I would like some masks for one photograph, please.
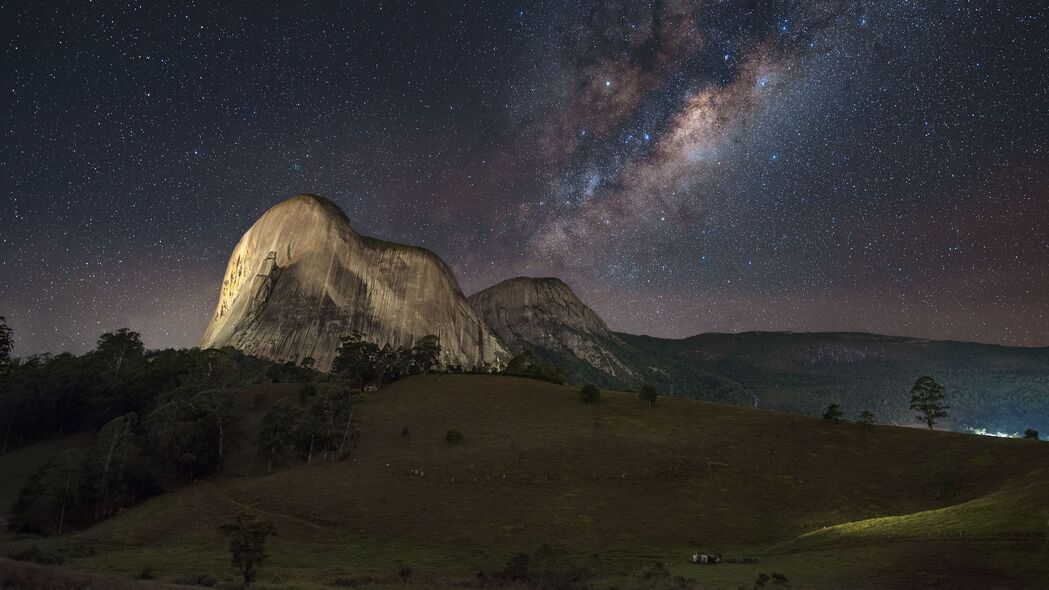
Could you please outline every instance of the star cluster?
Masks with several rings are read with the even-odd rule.
[[[10,2],[0,7],[3,32],[0,177],[0,312],[16,332],[17,353],[88,349],[100,332],[125,325],[142,332],[149,347],[196,345],[213,308],[228,254],[244,229],[277,200],[305,191],[325,195],[343,207],[359,232],[429,247],[451,264],[467,294],[516,274],[563,277],[614,329],[676,338],[710,330],[851,330],[1024,345],[1049,345],[1049,51],[1049,9],[1019,1],[664,0],[607,2],[384,2],[264,4],[240,11],[216,4]]]

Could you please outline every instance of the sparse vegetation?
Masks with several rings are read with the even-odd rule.
[[[829,405],[823,415],[823,419],[836,424],[843,422],[843,412],[839,404],[834,403]]]
[[[918,421],[926,424],[931,431],[938,420],[947,416],[946,410],[950,408],[942,403],[944,398],[943,387],[931,377],[923,376],[918,379],[911,391],[911,398],[910,409],[920,413],[915,417]]]
[[[600,390],[596,385],[590,384],[585,384],[580,391],[580,398],[583,403],[594,404],[600,402]]]
[[[869,410],[865,410],[861,412],[857,418],[856,423],[861,426],[868,429],[874,425],[875,415]]]

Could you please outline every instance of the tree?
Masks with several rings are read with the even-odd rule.
[[[353,404],[354,398],[350,392],[337,389],[328,388],[305,397],[300,419],[297,424],[294,439],[300,455],[307,463],[311,463],[315,455],[319,453],[333,460],[341,459],[349,452],[355,431],[352,427],[354,412]]]
[[[284,399],[272,404],[260,423],[257,439],[258,455],[267,461],[268,469],[272,470],[274,466],[281,464],[289,457],[295,441],[298,423],[300,419],[300,411],[290,400]]]
[[[869,410],[865,410],[860,413],[856,423],[866,428],[873,427],[875,415]]]
[[[843,412],[839,404],[834,403],[829,405],[823,416],[824,420],[830,421],[835,424],[840,424],[843,420]]]
[[[225,445],[228,438],[229,427],[240,418],[235,410],[234,397],[231,391],[227,389],[214,389],[200,392],[189,401],[190,406],[200,419],[213,428],[216,447],[215,451],[220,464],[224,456]]]
[[[98,503],[96,507],[96,514],[99,519],[115,514],[122,505],[132,503],[137,500],[139,489],[144,483],[146,476],[142,471],[142,454],[136,438],[136,430],[138,426],[138,418],[136,414],[130,413],[114,419],[102,427],[95,441],[91,455],[92,478]]]
[[[1024,431],[1023,436],[1024,439],[1035,439],[1035,440],[1039,439],[1039,433],[1037,430],[1028,428]]]
[[[27,482],[20,492],[12,509],[16,530],[32,530],[62,534],[68,521],[79,522],[90,519],[90,510],[85,514],[82,506],[88,481],[87,459],[80,449],[70,449],[45,463]]]
[[[14,342],[12,329],[7,325],[4,317],[0,315],[0,367],[2,367],[10,362]]]
[[[947,417],[948,406],[942,404],[944,397],[944,388],[931,377],[923,376],[917,380],[911,391],[911,398],[910,409],[920,413],[916,417],[917,421],[925,423],[931,431],[939,418]]]
[[[582,403],[598,403],[600,400],[600,390],[595,384],[585,384],[580,391],[580,395]]]
[[[141,358],[144,352],[144,347],[140,338],[140,334],[124,327],[115,332],[105,333],[98,339],[95,353],[112,372],[114,376],[120,375],[121,369],[130,361]]]
[[[654,407],[654,406],[659,395],[658,391],[653,387],[649,385],[644,385],[639,392],[639,399],[643,402],[647,403],[650,407]]]
[[[425,374],[434,371],[438,365],[441,352],[441,348],[439,338],[434,335],[427,335],[417,340],[411,351],[412,361],[415,367],[420,373]]]
[[[219,531],[230,539],[229,548],[231,556],[231,564],[236,568],[243,578],[242,588],[249,589],[256,578],[259,566],[265,561],[268,556],[265,550],[267,537],[276,535],[276,529],[273,523],[245,513],[239,513],[233,522],[227,523],[219,526]]]
[[[456,429],[450,429],[446,434],[445,440],[448,444],[453,445],[458,445],[463,441],[464,437],[460,431]]]
[[[386,355],[389,351],[384,351],[375,343],[364,340],[364,335],[359,331],[355,330],[349,335],[342,338],[333,363],[332,372],[338,376],[351,382],[361,389],[369,380],[380,379],[385,372]]]

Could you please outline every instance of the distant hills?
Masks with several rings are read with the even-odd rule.
[[[570,381],[629,389],[651,384],[667,394],[809,414],[819,413],[830,403],[840,403],[849,419],[865,409],[873,412],[879,422],[918,424],[907,408],[911,384],[921,375],[932,375],[946,387],[951,416],[945,426],[1012,433],[1028,428],[1049,431],[1049,348],[1021,348],[854,333],[777,333],[705,334],[683,339],[665,339],[614,332],[558,278],[515,277],[465,298],[449,266],[428,250],[368,238],[354,232],[346,215],[329,200],[303,194],[279,203],[264,214],[241,239],[231,256],[215,313],[202,340],[201,347],[233,346],[247,353],[279,361],[314,359],[318,368],[328,370],[341,337],[356,329],[376,343],[403,346],[428,333],[440,337],[443,363],[481,371],[499,370],[524,350],[565,370]]]

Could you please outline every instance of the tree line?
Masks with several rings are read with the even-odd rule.
[[[232,449],[253,444],[260,459],[268,468],[299,462],[334,461],[344,457],[357,445],[356,408],[364,385],[388,383],[406,375],[430,372],[439,369],[440,346],[436,336],[423,337],[410,347],[379,346],[355,332],[344,338],[331,376],[314,371],[312,359],[276,363],[243,354],[233,348],[146,350],[138,333],[123,328],[100,336],[94,349],[84,354],[34,355],[23,359],[11,357],[13,334],[0,317],[0,453],[56,437],[83,432],[96,433],[88,447],[67,450],[46,463],[27,481],[13,508],[13,526],[19,530],[54,534],[96,522],[144,499],[219,472]],[[245,386],[267,383],[302,383],[297,395],[270,403],[254,433],[243,432],[236,394]]]

